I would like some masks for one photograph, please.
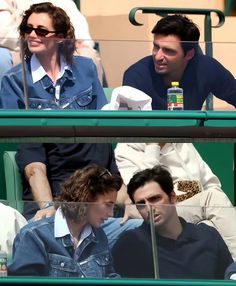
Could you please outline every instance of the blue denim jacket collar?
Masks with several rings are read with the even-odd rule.
[[[37,83],[36,82],[41,80],[47,74],[44,68],[41,64],[36,54],[33,54],[30,59],[27,60],[30,62],[30,68],[31,70],[33,83]],[[65,72],[67,71],[71,71],[72,75],[73,74],[71,66],[67,63],[62,55],[60,57],[60,74],[58,75],[58,79],[61,79]]]
[[[72,70],[68,69],[65,69],[63,76],[58,80],[60,80],[60,84],[63,85],[66,80],[70,80],[71,81],[75,80],[75,76],[73,74]],[[46,90],[52,87],[53,87],[53,83],[49,76],[46,73],[40,80],[42,83],[43,88]],[[32,71],[32,58],[27,58],[26,62],[28,67],[28,69],[31,73]]]

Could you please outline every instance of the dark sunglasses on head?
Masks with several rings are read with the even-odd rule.
[[[104,176],[105,175],[113,176],[112,175],[107,169],[104,169],[99,175],[98,177],[100,178]]]
[[[43,37],[47,36],[50,33],[58,33],[61,31],[50,31],[46,29],[42,28],[34,28],[30,26],[22,26],[21,28],[20,26],[20,31],[27,34],[31,34],[33,30],[34,32],[35,30],[36,35]]]

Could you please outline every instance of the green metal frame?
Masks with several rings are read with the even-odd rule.
[[[118,285],[123,286],[127,285],[138,286],[148,285],[149,286],[153,285],[164,286],[228,286],[226,285],[234,286],[236,285],[236,281],[232,280],[231,281],[223,280],[185,280],[177,279],[179,280],[151,279],[126,279],[122,278],[118,279],[112,279],[82,278],[68,278],[38,277],[0,277],[0,283],[3,285],[28,285],[32,284],[37,285]]]
[[[225,0],[225,8],[224,10],[225,16],[230,16],[230,15],[232,11],[235,6],[235,1],[233,0]]]
[[[34,142],[80,143],[89,142],[118,142],[132,140],[132,142],[139,142],[142,140],[156,142],[157,138],[161,142],[209,142],[217,140],[221,142],[236,142],[235,130],[236,124],[236,112],[222,111],[194,111],[190,110],[178,111],[136,111],[132,110],[126,111],[96,111],[86,110],[82,111],[74,110],[50,110],[46,111],[34,110],[0,110],[0,142],[11,143]]]
[[[221,10],[215,9],[200,9],[178,8],[168,8],[162,7],[164,8],[154,7],[136,7],[132,9],[131,10],[129,14],[129,21],[134,25],[138,26],[142,25],[142,24],[138,22],[135,18],[137,12],[140,11],[144,14],[155,14],[160,16],[164,16],[170,14],[184,14],[203,15],[205,16],[204,23],[204,38],[206,45],[206,54],[212,57],[213,53],[212,42],[212,32],[211,28],[216,28],[220,27],[224,24],[225,20],[225,16],[224,14]],[[211,93],[207,98],[206,103],[206,109],[209,110],[213,110],[213,97]],[[218,16],[218,23],[214,26],[213,24],[212,26],[211,14],[214,13]]]
[[[75,3],[78,9],[80,10],[80,0],[74,0]]]

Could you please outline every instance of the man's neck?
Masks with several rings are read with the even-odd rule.
[[[163,237],[175,240],[177,240],[181,233],[182,233],[183,229],[183,228],[178,216],[176,214],[176,217],[174,217],[168,222],[169,223],[163,226],[164,227],[159,227],[156,229],[157,233]]]
[[[163,79],[166,86],[171,86],[171,82],[175,81],[180,82],[183,76],[185,69],[187,65],[183,65],[183,67],[177,71],[163,75]]]
[[[166,75],[163,76],[164,82],[167,87],[170,87],[171,86],[171,82],[176,81],[180,82],[182,77],[182,75],[183,73],[179,74],[175,74],[177,75],[170,74]]]

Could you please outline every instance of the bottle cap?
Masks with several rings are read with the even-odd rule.
[[[175,81],[171,82],[171,85],[174,86],[178,86],[179,84],[179,82]]]

